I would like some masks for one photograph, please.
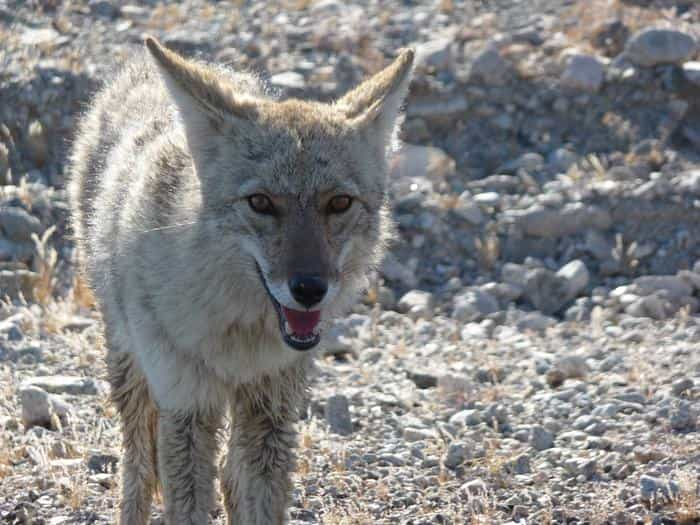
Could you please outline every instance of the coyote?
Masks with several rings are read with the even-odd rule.
[[[329,322],[346,312],[366,282],[369,268],[377,264],[388,233],[386,158],[393,142],[414,59],[413,49],[403,50],[393,63],[333,103],[272,99],[256,77],[184,58],[149,37],[145,47],[99,92],[80,123],[71,158],[70,201],[79,262],[97,298],[105,322],[106,356],[112,399],[121,415],[124,455],[121,464],[120,523],[126,525],[149,523],[153,492],[160,481],[168,524],[205,524],[214,505],[218,432],[230,416],[230,438],[220,477],[228,524],[284,524],[290,491],[296,438],[294,426],[306,393],[313,352]]]

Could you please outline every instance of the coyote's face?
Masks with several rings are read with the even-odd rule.
[[[406,51],[391,65],[332,105],[294,100],[278,102],[238,92],[222,73],[201,65],[192,63],[148,40],[149,48],[161,67],[165,79],[183,118],[188,143],[201,184],[201,209],[208,241],[238,248],[234,270],[256,280],[273,304],[282,339],[293,349],[306,350],[316,346],[320,339],[319,322],[342,312],[369,268],[376,263],[387,228],[385,209],[385,151],[392,138],[398,111],[406,91],[414,53]]]

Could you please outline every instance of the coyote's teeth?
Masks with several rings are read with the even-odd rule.
[[[293,332],[291,327],[289,323],[285,320],[284,322],[284,326],[285,332],[289,335],[293,335]]]

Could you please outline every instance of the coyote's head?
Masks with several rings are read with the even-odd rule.
[[[372,265],[376,264],[389,227],[386,215],[386,153],[392,143],[400,108],[407,90],[414,54],[412,50],[403,51],[393,63],[332,104],[295,100],[277,101],[243,90],[235,80],[213,67],[188,61],[148,37],[146,44],[157,63],[183,120],[187,141],[200,185],[200,215],[207,219],[208,241],[227,246],[220,253],[236,252],[235,259],[229,259],[230,269],[265,290],[274,309],[283,341],[296,350],[312,349],[320,340],[319,321],[337,315],[345,309]],[[250,304],[251,311],[260,306]]]

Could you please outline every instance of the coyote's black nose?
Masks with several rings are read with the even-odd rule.
[[[322,278],[316,275],[304,274],[298,274],[291,277],[288,282],[288,285],[292,295],[296,301],[308,308],[312,307],[323,299],[328,289],[327,282]]]

